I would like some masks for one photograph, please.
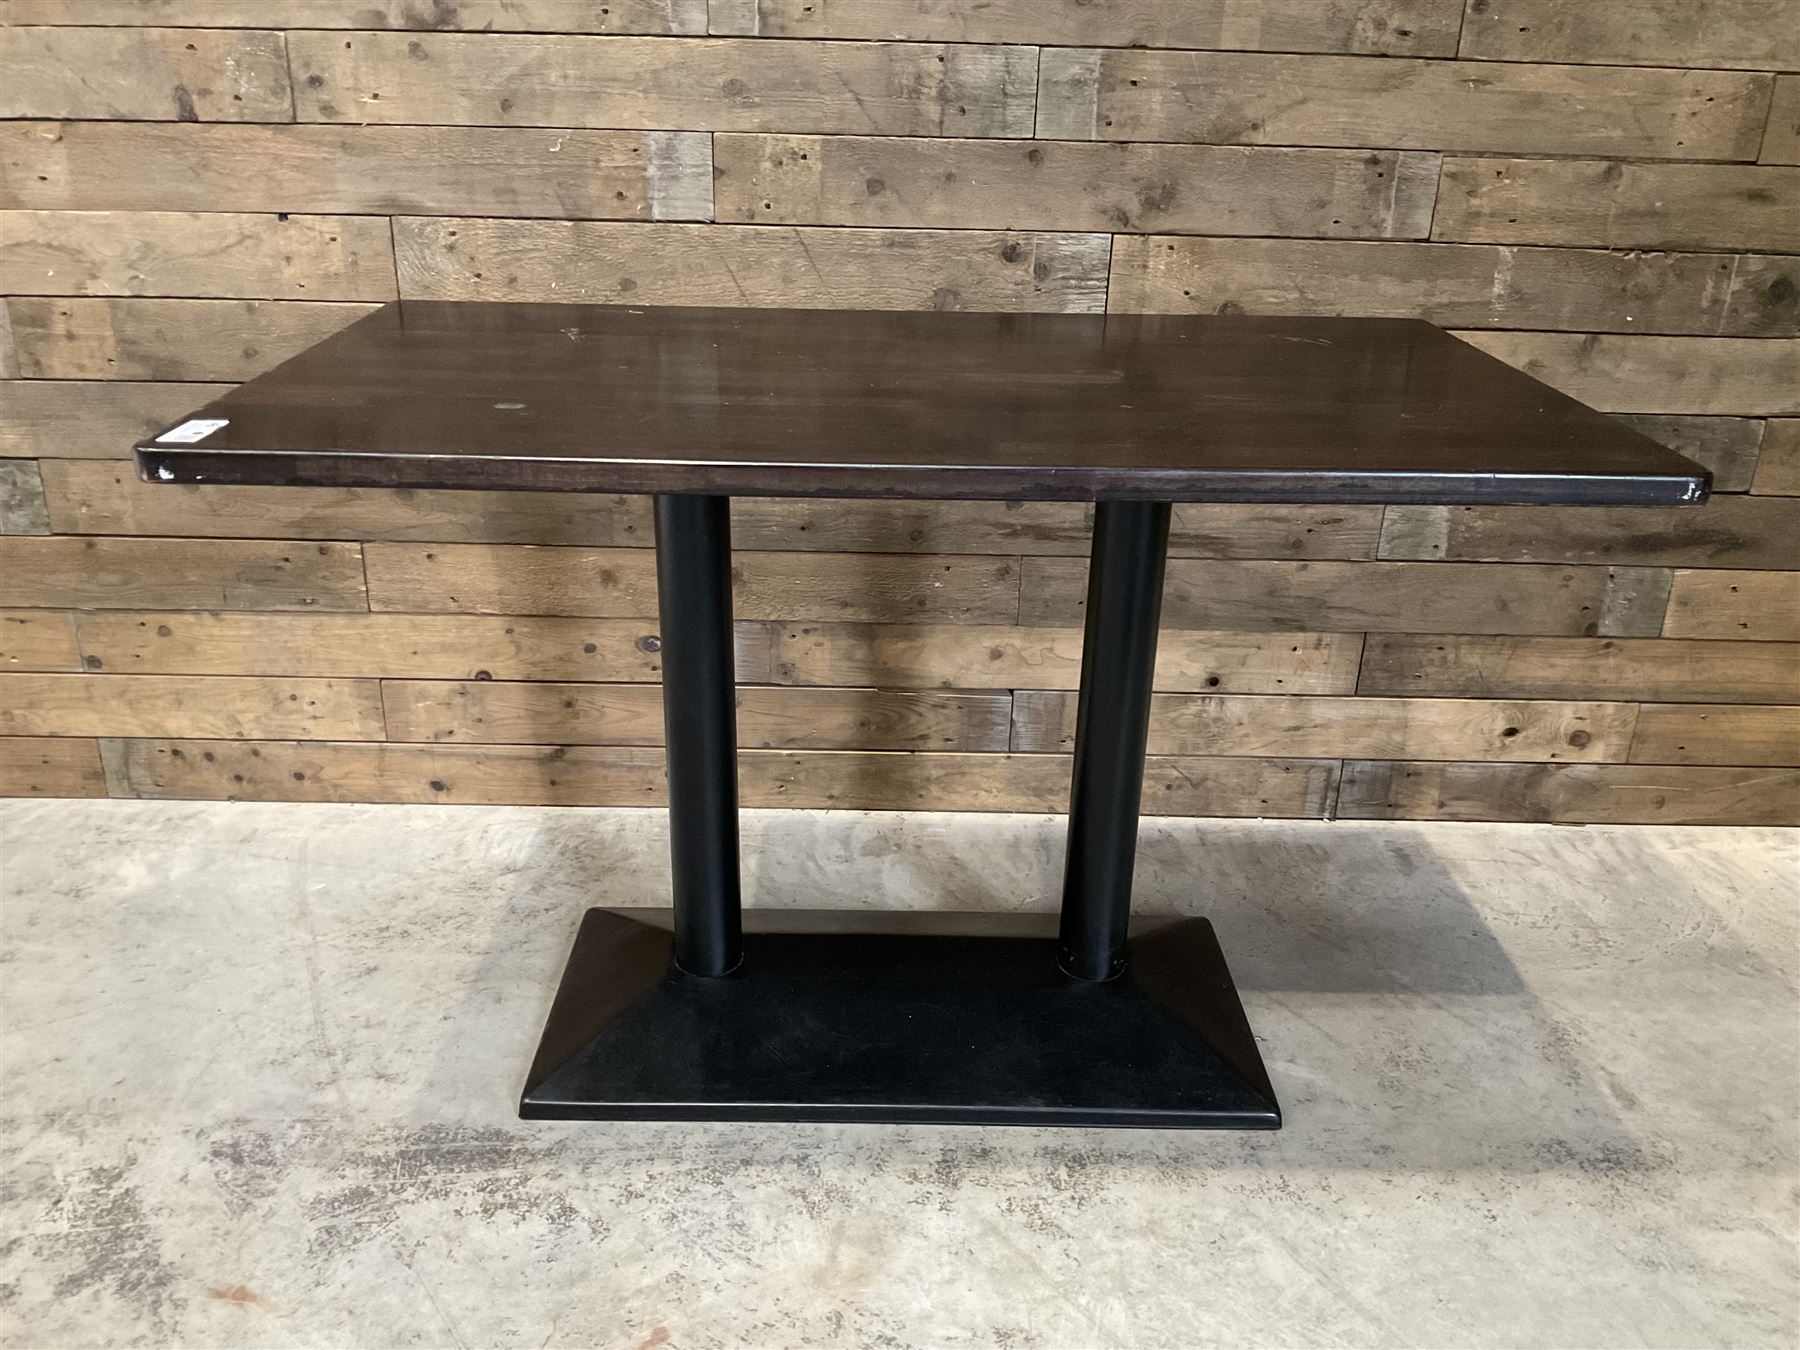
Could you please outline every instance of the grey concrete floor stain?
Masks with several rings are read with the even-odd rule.
[[[0,1161],[0,1344],[11,1346],[1002,1347],[1795,1345],[1800,1336],[1800,836],[1780,831],[1146,820],[1139,873],[1141,909],[1214,918],[1289,1118],[1279,1135],[829,1126],[524,1124],[515,1097],[575,925],[586,905],[662,903],[663,821],[654,811],[58,802],[0,804]],[[1061,822],[1049,817],[746,812],[746,891],[753,905],[1051,909],[1057,896]]]

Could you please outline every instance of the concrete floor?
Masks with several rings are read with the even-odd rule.
[[[662,823],[653,812],[106,802],[0,803],[5,1182],[0,1190],[0,1344],[15,1346],[707,1347],[1794,1346],[1800,1337],[1799,847],[1782,831],[1146,821],[1139,908],[1214,918],[1288,1115],[1280,1135],[933,1128],[522,1124],[515,1096],[579,912],[589,903],[661,903]],[[753,814],[744,823],[752,904],[1049,908],[1056,894],[1061,822],[1050,817]]]

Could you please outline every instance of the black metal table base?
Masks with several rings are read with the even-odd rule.
[[[667,911],[593,910],[584,917],[520,1105],[525,1118],[889,1122],[1188,1128],[1279,1128],[1280,1111],[1212,929],[1205,919],[1137,923],[1129,940],[1124,974],[1104,983],[1073,978],[1059,970],[1054,929],[1024,916],[747,913],[743,964],[726,977],[691,976],[677,967]]]

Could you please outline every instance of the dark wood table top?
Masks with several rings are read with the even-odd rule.
[[[1677,504],[1703,500],[1709,483],[1702,467],[1424,322],[1386,319],[1040,315],[402,302],[388,306],[193,414],[219,426],[175,428],[137,447],[144,477],[169,482],[919,498],[1136,499],[1290,502]]]

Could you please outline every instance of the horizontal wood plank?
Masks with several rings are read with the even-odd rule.
[[[1180,628],[1330,632],[1385,631],[1650,636],[1660,625],[1668,573],[1656,569],[1431,563],[1306,563],[1173,560],[1168,565],[1162,619],[1165,627]],[[1066,627],[1078,622],[1085,606],[1086,566],[1075,560],[1037,558],[1024,560],[1020,623]]]
[[[1421,238],[1430,230],[1439,158],[1427,152],[986,140],[927,141],[908,137],[807,137],[719,133],[714,142],[715,212],[721,223],[1191,233],[1232,235]]]
[[[0,738],[0,797],[89,798],[109,795],[97,740],[60,738]]]
[[[972,231],[827,229],[700,225],[493,221],[458,218],[409,218],[394,221],[401,296],[414,299],[891,309],[960,309],[1099,313],[1105,302],[1108,237],[1094,234],[1033,234]]]
[[[468,615],[236,613],[231,612],[117,611],[76,615],[80,657],[89,669],[134,673],[360,677],[380,675],[470,681],[556,680],[594,682],[659,681],[662,645],[655,621]],[[736,624],[736,677],[740,682],[774,682],[774,624],[745,621]]]
[[[711,138],[705,133],[517,128],[370,126],[22,122],[0,125],[0,201],[44,210],[337,213],[658,219],[711,218]]]
[[[82,668],[73,616],[59,613],[27,610],[0,610],[0,671],[75,671]]]
[[[1800,69],[1800,27],[1792,0],[1579,0],[1471,0],[1461,34],[1459,53],[1464,58],[1524,62],[1587,62],[1617,65],[1678,66],[1767,70]]]
[[[229,391],[231,385],[105,381],[0,380],[0,457],[47,457],[128,460],[133,442],[180,421],[185,415]]]
[[[1445,327],[1535,328],[1595,332],[1778,336],[1800,333],[1800,305],[1767,303],[1770,289],[1800,298],[1800,258],[1651,253],[1434,243],[1138,237],[1114,240],[1108,306],[1114,312],[1232,313],[1422,318]]]
[[[774,37],[965,42],[1024,41],[1053,45],[1346,52],[1392,55],[1453,56],[1461,19],[1461,0],[1260,0],[1251,6],[1227,0],[997,0],[975,5],[919,0],[712,0],[712,32]]]
[[[705,33],[707,0],[453,0],[357,0],[353,5],[341,0],[6,0],[9,6],[0,23],[129,26],[178,25],[225,28],[377,29],[451,31],[521,31],[621,33]]]
[[[1768,422],[1751,490],[1760,495],[1791,497],[1800,496],[1800,419],[1782,419]]]
[[[491,681],[438,682],[388,679],[381,684],[390,740],[469,744],[662,745],[664,712],[660,686],[648,684],[518,683]],[[1008,749],[1011,695],[1003,692],[741,687],[737,693],[737,744],[748,749],[839,749],[992,752]]]
[[[30,460],[9,459],[0,461],[0,534],[25,534],[42,535],[50,533],[47,507],[38,463]]]
[[[1568,160],[1463,158],[1446,156],[1430,235],[1436,240],[1630,249],[1674,249],[1800,252],[1800,170],[1768,165],[1641,163],[1610,159]]]
[[[1341,818],[1545,822],[1576,824],[1705,824],[1800,825],[1800,772],[1776,769],[1666,766],[1392,762],[1347,760],[1336,812]]]
[[[139,30],[98,27],[28,27],[0,26],[0,68],[9,76],[0,89],[0,118],[49,118],[178,121],[286,122],[294,120],[284,35],[277,32],[166,28]]]
[[[661,749],[618,747],[525,747],[297,742],[214,742],[129,739],[119,745],[124,779],[136,796],[169,799],[597,805],[660,805],[665,788]],[[1067,809],[1070,767],[1066,756],[747,750],[738,755],[741,802],[747,807],[801,807],[860,810],[1000,810],[1059,813]],[[1335,761],[1152,757],[1146,765],[1145,814],[1292,817],[1320,817],[1335,787]]]
[[[1800,75],[1783,75],[1777,78],[1758,161],[1763,164],[1800,165]]]
[[[1082,630],[993,626],[784,623],[773,627],[774,678],[789,684],[933,688],[1077,689],[1084,643]],[[1160,635],[1155,672],[1156,688],[1168,690],[1215,690],[1231,693],[1349,694],[1354,688],[1362,638],[1353,634],[1197,632],[1170,629]]]
[[[1790,642],[1800,641],[1800,574],[1776,572],[1698,570],[1676,570],[1673,575],[1663,636],[1702,639],[1737,639]]]
[[[129,539],[0,537],[0,605],[21,607],[117,609],[164,608],[271,610],[360,610],[367,609],[360,547],[353,544],[246,540]]]
[[[1650,704],[1643,706],[1631,745],[1630,762],[1642,764],[1690,764],[1800,766],[1800,708],[1685,704]]]
[[[1246,53],[1046,48],[1040,57],[1037,136],[1056,139],[1314,145],[1576,156],[1733,160],[1755,159],[1770,98],[1771,76],[1747,73]]]
[[[1601,411],[1747,415],[1792,415],[1800,411],[1800,341],[1659,336],[1467,331],[1455,335]]]
[[[1712,473],[1714,493],[1732,493],[1750,490],[1764,438],[1764,422],[1758,419],[1720,416],[1674,416],[1658,414],[1616,414],[1619,420],[1662,444],[1700,463]]]
[[[377,681],[95,674],[0,673],[0,735],[131,736],[172,736],[232,739],[265,737],[379,741],[383,736],[381,698]]]
[[[1240,755],[1518,761],[1621,762],[1626,759],[1638,710],[1630,703],[1611,702],[1497,701],[1438,698],[1341,698],[1160,694],[1153,697],[1148,745],[1151,753],[1166,755]],[[1076,733],[1076,695],[1064,692],[1022,691],[1015,695],[1014,751],[1072,751]]]
[[[369,217],[172,212],[0,211],[0,293],[49,296],[157,296],[380,301],[397,297],[388,221]]]
[[[1755,641],[1431,635],[1371,633],[1366,639],[1356,691],[1371,695],[1413,695],[1490,698],[1603,699],[1703,703],[1800,704],[1800,645]]]
[[[26,297],[8,299],[20,376],[32,379],[85,380],[102,379],[240,382],[256,376],[323,339],[376,308],[367,304],[202,299],[98,298],[55,299]]]
[[[575,615],[639,617],[657,614],[654,558],[648,550],[466,545],[428,545],[378,542],[364,546],[372,610],[398,612]],[[733,569],[733,607],[739,618],[786,620],[805,617],[845,621],[982,623],[1011,622],[1018,607],[1019,563],[1015,558],[761,552],[741,555]]]
[[[1800,570],[1800,499],[1729,495],[1714,497],[1701,506],[1673,508],[1585,508],[1401,506],[1387,508],[1380,557],[1394,559],[1444,559],[1481,561],[1671,565]]]
[[[1036,51],[1031,47],[840,42],[760,42],[744,39],[363,33],[350,37],[327,33],[289,33],[297,121],[716,130],[775,130],[799,133],[947,136],[1019,136],[1032,134]]]

